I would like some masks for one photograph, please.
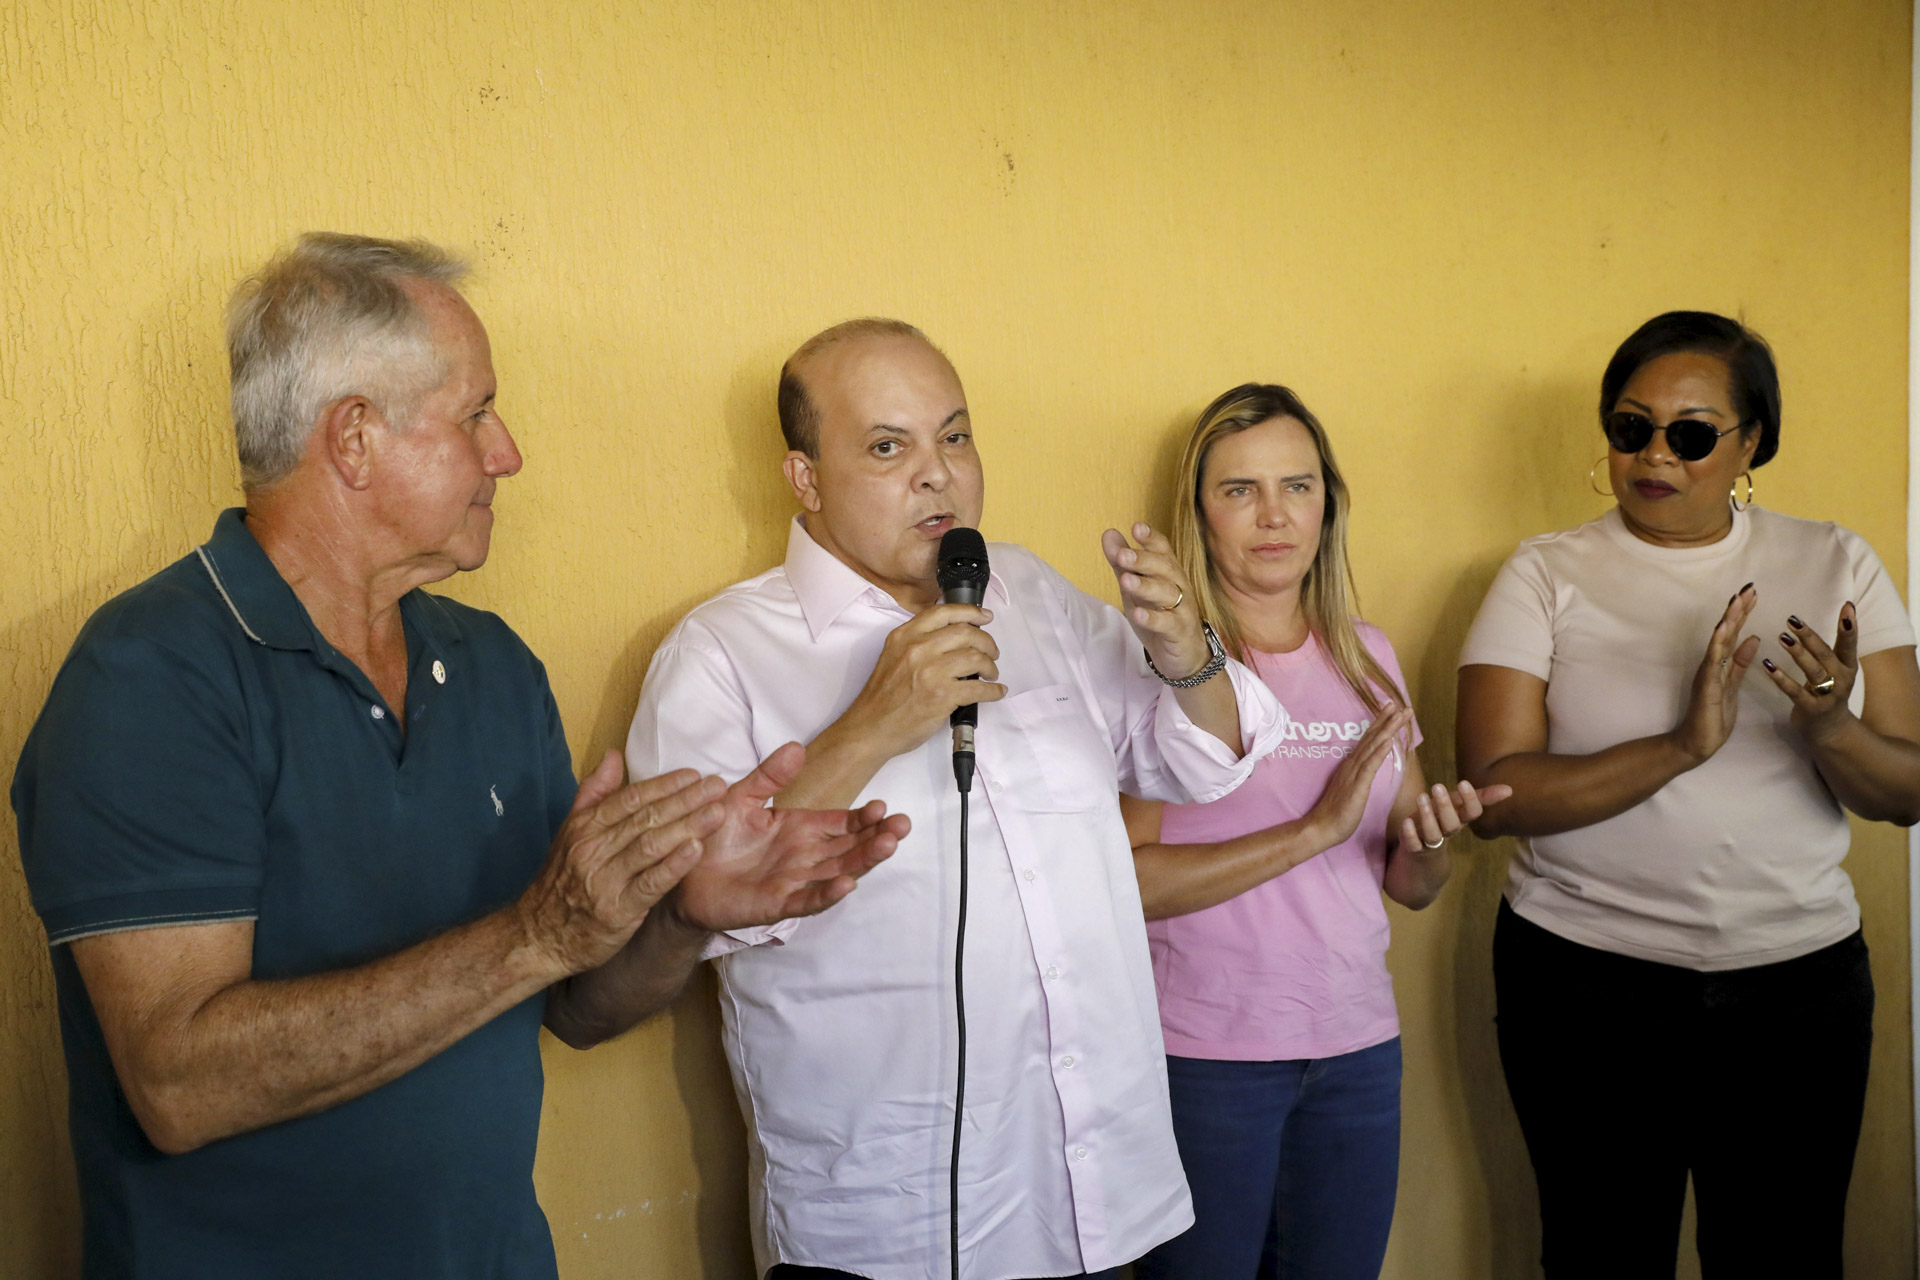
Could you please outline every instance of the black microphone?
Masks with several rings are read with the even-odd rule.
[[[978,606],[982,603],[989,576],[989,563],[984,541],[977,529],[957,527],[945,532],[939,546],[936,575],[945,603]],[[969,704],[955,708],[950,717],[953,734],[953,759],[956,782],[961,792],[970,792],[975,760],[974,735],[978,719],[977,704]]]
[[[953,770],[959,793],[959,870],[954,972],[957,1031],[956,1078],[952,1145],[949,1167],[949,1251],[952,1280],[960,1279],[959,1202],[959,1176],[966,1079],[966,1023],[964,989],[964,954],[968,898],[968,800],[975,767],[974,736],[978,718],[977,703],[956,707],[950,715],[953,737]],[[944,533],[938,551],[936,575],[944,603],[981,606],[990,575],[985,542],[976,529],[956,527]]]

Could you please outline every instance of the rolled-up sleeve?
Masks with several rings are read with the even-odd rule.
[[[1231,792],[1248,778],[1259,761],[1281,744],[1288,715],[1270,689],[1242,664],[1229,658],[1222,676],[1232,682],[1239,714],[1242,746],[1238,752],[1189,718],[1173,689],[1159,680],[1147,665],[1142,646],[1119,610],[1061,581],[1065,617],[1084,650],[1088,687],[1106,722],[1111,737],[1122,791],[1145,798],[1176,803],[1212,801]]]
[[[1238,661],[1229,659],[1222,675],[1232,681],[1240,721],[1242,748],[1238,757],[1219,738],[1194,723],[1179,702],[1174,689],[1155,680],[1159,688],[1153,721],[1153,738],[1162,767],[1179,783],[1193,803],[1211,802],[1233,791],[1251,774],[1257,763],[1280,745],[1288,716],[1274,694],[1255,674]]]

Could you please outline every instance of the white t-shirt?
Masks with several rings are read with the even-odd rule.
[[[1763,642],[1741,688],[1736,729],[1713,758],[1612,819],[1555,835],[1519,840],[1505,895],[1517,914],[1575,943],[1706,972],[1756,966],[1804,955],[1850,935],[1859,926],[1858,902],[1840,864],[1849,847],[1847,820],[1789,722],[1791,704],[1758,667],[1766,657],[1792,675],[1800,671],[1777,640],[1791,613],[1832,642],[1843,602],[1856,602],[1861,656],[1916,643],[1900,597],[1876,554],[1858,535],[1838,526],[1752,508],[1735,514],[1730,535],[1710,547],[1659,548],[1632,536],[1616,510],[1575,529],[1530,539],[1506,562],[1480,609],[1458,663],[1511,667],[1547,680],[1548,752],[1579,755],[1670,730],[1679,722],[1712,629],[1734,593],[1751,580],[1759,599],[1743,633]]]

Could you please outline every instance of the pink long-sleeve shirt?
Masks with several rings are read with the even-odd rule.
[[[1267,689],[1235,663],[1227,670],[1239,699],[1244,755],[1196,727],[1144,665],[1140,647],[1118,611],[1082,593],[1021,547],[993,544],[987,601],[1007,698],[981,706],[970,828],[970,904],[967,950],[968,1073],[960,1194],[963,1275],[982,1280],[1074,1273],[1120,1265],[1187,1227],[1193,1217],[1169,1119],[1163,1055],[1137,882],[1115,798],[1119,789],[1174,800],[1227,794],[1278,740],[1286,716]],[[732,935],[718,963],[725,1044],[749,1134],[751,1226],[759,1269],[781,1262],[839,1268],[880,1280],[929,1280],[946,1275],[947,1172],[955,1078],[953,965],[959,814],[947,733],[887,763],[862,793],[912,817],[912,835],[844,901],[821,916]],[[690,612],[655,653],[626,746],[635,777],[686,766],[734,780],[787,740],[809,741],[845,711],[872,671],[884,640],[910,613],[815,543],[796,520],[783,566],[731,588]]]

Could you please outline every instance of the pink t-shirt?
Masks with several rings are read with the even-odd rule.
[[[1375,778],[1365,814],[1353,838],[1217,906],[1146,925],[1167,1053],[1204,1059],[1257,1061],[1331,1057],[1383,1043],[1400,1033],[1391,981],[1385,962],[1390,930],[1381,894],[1389,837],[1387,822],[1404,776],[1404,755],[1397,747]],[[1340,759],[1347,755],[1372,719],[1313,637],[1285,655],[1254,652],[1251,665],[1289,713],[1286,738],[1236,791],[1212,803],[1164,806],[1160,839],[1171,844],[1220,842],[1301,817],[1313,807]],[[1362,641],[1402,689],[1404,684],[1393,650],[1381,630],[1356,622]]]

